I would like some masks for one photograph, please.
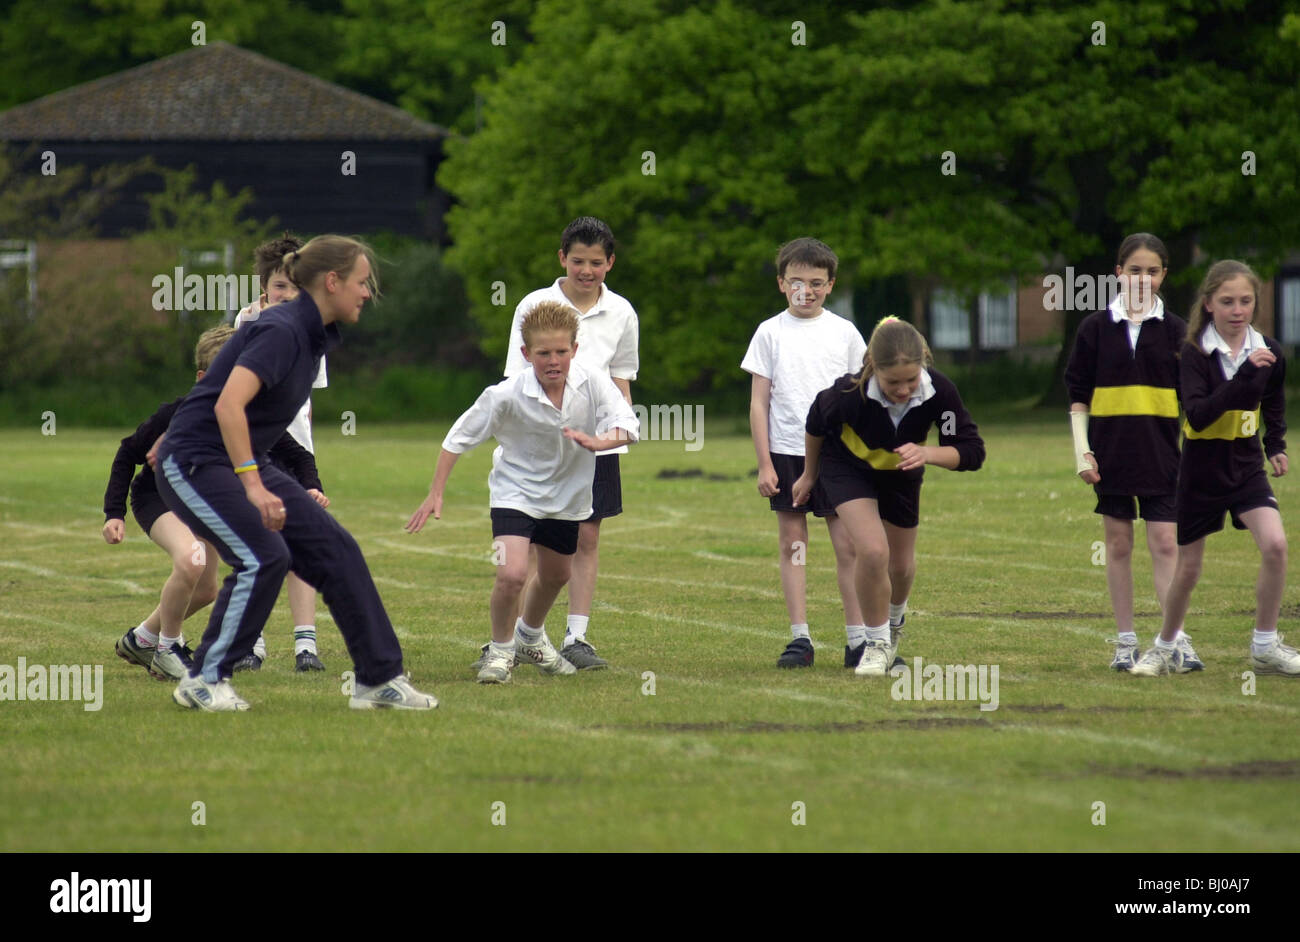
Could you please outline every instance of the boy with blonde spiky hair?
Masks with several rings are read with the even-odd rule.
[[[608,373],[588,369],[573,360],[577,349],[578,313],[558,301],[541,301],[521,321],[522,353],[531,368],[487,389],[455,423],[444,440],[429,495],[407,522],[407,532],[418,533],[430,515],[440,520],[445,486],[459,455],[494,436],[500,444],[489,479],[493,540],[503,549],[491,597],[492,640],[476,679],[481,683],[507,683],[516,659],[535,664],[544,674],[573,674],[577,669],[555,650],[544,631],[545,618],[562,588],[568,583],[578,543],[579,523],[591,517],[596,452],[637,441],[640,423]],[[537,575],[526,584],[530,544],[537,546]],[[515,618],[523,594],[522,617]]]

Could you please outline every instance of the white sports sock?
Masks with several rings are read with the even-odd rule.
[[[1135,631],[1130,631],[1128,632],[1119,632],[1118,639],[1121,643],[1126,645],[1135,646],[1139,643],[1137,635]]]
[[[907,608],[907,599],[896,605],[890,602],[889,609],[889,621],[891,626],[896,627],[901,624]]]
[[[266,645],[263,637],[260,633],[253,647],[253,654],[260,659],[265,660],[266,656]]]
[[[865,639],[889,643],[890,639],[890,625],[886,623],[879,626],[868,626],[864,628],[865,635]]]
[[[544,625],[536,628],[527,625],[521,616],[516,621],[515,633],[518,640],[529,646],[539,644],[543,636],[544,630]]]
[[[179,640],[179,638],[170,638],[161,634],[158,638],[157,646],[157,650],[165,653],[171,649]]]
[[[567,617],[567,625],[564,640],[565,647],[570,641],[584,641],[589,621],[590,616],[569,614]]]
[[[851,649],[860,646],[866,639],[867,628],[865,624],[860,624],[856,625],[846,625],[847,643]]]
[[[1154,641],[1155,647],[1166,652],[1171,652],[1175,650],[1176,646],[1176,641],[1164,641],[1158,634]]]
[[[295,656],[305,651],[317,655],[316,636],[316,625],[300,625],[295,627],[294,634],[294,652]]]
[[[491,641],[489,647],[490,653],[496,653],[507,657],[513,659],[516,648],[516,643],[513,637],[509,641],[502,643]]]
[[[811,640],[810,637],[809,627],[807,623],[791,624],[792,640],[800,638]]]
[[[1252,654],[1258,656],[1262,656],[1272,647],[1276,640],[1277,635],[1276,630],[1265,632],[1255,627],[1252,636]]]
[[[153,647],[158,644],[159,636],[146,628],[143,623],[134,629],[135,637],[138,644],[142,647]]]

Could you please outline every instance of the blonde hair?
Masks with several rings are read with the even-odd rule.
[[[876,371],[903,364],[920,364],[923,368],[933,365],[933,356],[924,337],[914,326],[892,315],[881,318],[872,332],[864,358],[862,373],[851,388],[856,389],[864,396],[867,382]]]
[[[1229,259],[1217,262],[1209,268],[1198,290],[1194,306],[1189,317],[1189,330],[1185,341],[1194,347],[1199,345],[1200,337],[1207,325],[1212,322],[1212,317],[1206,309],[1206,303],[1226,281],[1239,276],[1245,276],[1253,287],[1257,309],[1262,285],[1260,278],[1249,265],[1243,262]]]
[[[533,337],[541,333],[566,331],[570,336],[571,342],[575,342],[579,323],[579,317],[575,309],[556,301],[542,301],[532,308],[524,318],[521,324],[521,331],[525,345],[531,349]]]
[[[305,290],[319,278],[332,271],[345,278],[350,274],[358,258],[363,254],[370,264],[370,274],[366,282],[372,298],[378,300],[379,294],[378,267],[373,249],[361,240],[335,235],[322,235],[314,238],[298,249],[285,253],[282,259],[282,267],[287,278],[301,290]]]
[[[203,332],[196,343],[194,358],[196,369],[206,372],[221,349],[235,332],[235,328],[228,325],[221,325]]]

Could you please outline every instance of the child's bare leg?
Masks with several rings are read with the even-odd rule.
[[[889,548],[889,573],[891,585],[890,604],[901,605],[909,598],[916,572],[915,547],[918,531],[917,527],[904,528],[882,521]]]
[[[520,593],[518,610],[516,614],[517,617],[523,617],[523,611],[524,599],[526,595],[529,584],[535,579],[537,571],[537,544],[530,544],[528,558],[527,573],[525,579],[524,590]]]
[[[503,559],[498,567],[490,601],[490,611],[492,627],[492,640],[498,644],[505,644],[513,640],[515,623],[520,607],[520,599],[527,577],[530,540],[526,537],[504,535],[493,538],[503,544]]]
[[[190,529],[172,513],[168,512],[158,518],[149,532],[150,539],[167,552],[172,560],[173,568],[162,590],[159,605],[144,622],[147,629],[166,638],[179,638],[182,623],[188,615],[213,601],[216,597],[215,578],[211,584],[211,595],[196,597],[196,590],[209,562],[216,554],[211,546],[195,538]]]
[[[1105,563],[1107,583],[1118,632],[1129,633],[1134,631],[1133,608],[1133,585],[1131,560],[1134,537],[1132,521],[1103,515],[1106,558]]]
[[[802,546],[801,560],[806,558],[808,535],[806,514],[786,511],[777,511],[780,555],[780,576],[790,624],[795,625],[806,624],[806,566],[795,561],[795,555]]]
[[[584,521],[579,524],[579,535],[577,553],[570,559],[571,577],[569,588],[569,615],[590,616],[597,580],[599,556],[598,551],[601,519],[592,521]],[[539,558],[544,548],[538,547]],[[526,623],[533,624],[525,618]]]
[[[1178,553],[1176,538],[1176,524],[1172,522],[1150,522],[1146,522],[1146,538],[1152,561],[1154,586],[1162,612],[1165,606],[1169,586],[1174,574]]]
[[[1260,551],[1261,563],[1256,589],[1257,605],[1255,629],[1261,632],[1276,631],[1284,587],[1288,552],[1287,542],[1279,512],[1271,507],[1260,507],[1240,514],[1241,521],[1247,525]]]
[[[830,539],[835,553],[837,581],[844,611],[846,625],[851,626],[863,624],[861,609],[858,598],[855,580],[855,572],[856,560],[852,540],[844,526],[835,514],[826,518]]]
[[[287,578],[288,592],[291,614],[295,625],[314,625],[316,609],[316,589],[291,572]]]
[[[889,543],[874,499],[854,499],[838,506],[836,511],[851,537],[855,553],[855,584],[864,621],[870,627],[888,625],[888,609],[891,591],[889,571],[890,559]]]
[[[574,557],[559,553],[544,546],[537,546],[537,573],[527,586],[524,599],[523,618],[525,624],[534,628],[544,627],[545,619],[564,585],[569,582],[574,566]]]
[[[1179,546],[1175,568],[1166,597],[1160,639],[1166,642],[1173,643],[1183,623],[1190,604],[1191,593],[1199,579],[1204,555],[1205,537],[1190,544]]]

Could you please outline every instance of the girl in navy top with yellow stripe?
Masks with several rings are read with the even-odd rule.
[[[1065,375],[1075,447],[1076,469],[1083,481],[1093,486],[1098,498],[1095,512],[1103,516],[1107,583],[1118,632],[1112,669],[1130,671],[1138,655],[1138,641],[1134,626],[1134,596],[1131,560],[1134,542],[1134,520],[1140,515],[1145,524],[1156,595],[1163,609],[1177,554],[1175,539],[1175,496],[1178,472],[1178,352],[1186,333],[1186,321],[1166,309],[1158,292],[1167,272],[1168,253],[1163,241],[1148,232],[1125,237],[1119,248],[1115,272],[1121,288],[1107,308],[1089,316],[1079,326]],[[1186,671],[1203,667],[1184,633],[1177,638]]]
[[[1222,529],[1226,511],[1237,529],[1249,529],[1261,553],[1261,564],[1256,586],[1257,605],[1250,657],[1252,671],[1300,676],[1300,652],[1283,644],[1276,631],[1285,581],[1287,543],[1278,507],[1265,473],[1265,456],[1275,478],[1289,470],[1285,447],[1285,364],[1280,346],[1251,327],[1262,283],[1248,264],[1226,259],[1210,267],[1198,293],[1191,329],[1180,356],[1180,387],[1186,418],[1177,496],[1177,562],[1168,597],[1161,634],[1130,672],[1138,677],[1186,672],[1174,639],[1201,571],[1206,536]]]
[[[922,335],[911,325],[892,316],[880,320],[869,341],[862,372],[842,377],[815,398],[807,417],[805,471],[791,486],[794,506],[805,503],[818,477],[830,503],[846,528],[855,550],[855,583],[868,635],[855,674],[862,676],[885,676],[896,656],[903,615],[915,575],[915,546],[919,516],[919,496],[925,464],[961,471],[977,470],[986,456],[983,441],[954,384],[932,368],[932,355]],[[926,445],[931,426],[938,428],[938,446]]]

